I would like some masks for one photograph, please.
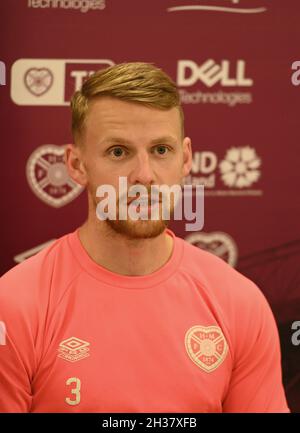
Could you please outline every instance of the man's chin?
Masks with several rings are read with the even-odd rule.
[[[128,239],[145,239],[154,238],[158,236],[164,232],[168,225],[169,221],[165,220],[155,220],[157,221],[149,220],[139,220],[135,221],[131,220],[111,220],[107,219],[106,222],[111,229],[116,233],[120,234]]]

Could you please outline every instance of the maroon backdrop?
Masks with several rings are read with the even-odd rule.
[[[278,324],[281,339],[284,383],[290,407],[294,411],[300,411],[300,338],[295,330],[300,320],[300,258],[299,191],[300,181],[299,158],[300,132],[299,123],[300,101],[300,4],[298,0],[215,0],[53,0],[1,0],[1,41],[0,59],[6,66],[6,85],[0,86],[1,116],[1,167],[2,241],[0,271],[4,272],[39,249],[45,243],[73,230],[84,221],[86,214],[86,196],[66,175],[62,160],[63,146],[71,141],[69,99],[73,92],[91,72],[111,64],[127,61],[141,61],[152,62],[169,73],[179,87],[186,118],[186,134],[192,138],[194,154],[192,173],[186,182],[205,183],[205,223],[202,232],[185,232],[183,223],[177,223],[172,227],[179,236],[218,255],[256,282],[269,300]]]

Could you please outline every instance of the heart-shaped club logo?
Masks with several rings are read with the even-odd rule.
[[[232,238],[227,233],[221,232],[214,232],[208,233],[201,232],[188,235],[185,239],[186,241],[202,249],[212,253],[216,255],[221,258],[233,267],[235,267],[237,263],[238,255],[238,250],[236,244]]]
[[[219,367],[226,357],[228,350],[228,346],[224,336],[221,330],[218,326],[210,326],[206,327],[197,325],[188,330],[185,336],[185,345],[187,353],[192,361],[203,370],[209,373]]]
[[[51,87],[53,83],[53,75],[51,71],[47,68],[31,68],[27,70],[24,76],[24,82],[26,87],[30,93],[36,96],[40,96],[46,93]]]
[[[64,206],[73,200],[82,192],[84,188],[75,182],[69,177],[64,160],[65,146],[48,145],[44,145],[39,147],[32,153],[27,162],[26,173],[28,182],[32,190],[39,199],[51,206],[56,208]]]

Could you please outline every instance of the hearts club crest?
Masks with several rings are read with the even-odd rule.
[[[26,71],[24,78],[24,83],[28,91],[35,96],[41,96],[47,92],[51,87],[53,83],[53,75],[51,71],[47,68],[31,68]]]
[[[219,232],[203,233],[205,232],[194,233],[189,235],[184,239],[188,242],[204,250],[216,255],[221,258],[234,268],[237,264],[238,256],[238,250],[236,244],[232,238],[226,233],[217,231]]]
[[[77,197],[82,192],[84,188],[75,182],[69,177],[64,160],[65,146],[48,145],[44,145],[37,148],[31,155],[28,160],[26,168],[26,172],[28,183],[35,195],[45,203],[53,207],[59,208],[69,203]]]
[[[197,325],[188,330],[185,336],[185,344],[186,350],[191,360],[199,367],[203,370],[209,373],[213,371],[220,366],[226,357],[228,350],[228,346],[225,338],[221,330],[218,326],[210,326],[206,327]]]

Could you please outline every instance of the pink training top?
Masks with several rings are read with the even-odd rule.
[[[77,231],[62,237],[45,249],[10,270],[0,280],[0,412],[289,412],[282,384],[279,336],[274,318],[266,299],[255,284],[215,256],[187,243],[167,230],[174,240],[173,253],[168,262],[156,272],[143,276],[126,276],[113,273],[95,263],[88,255],[81,243]]]

